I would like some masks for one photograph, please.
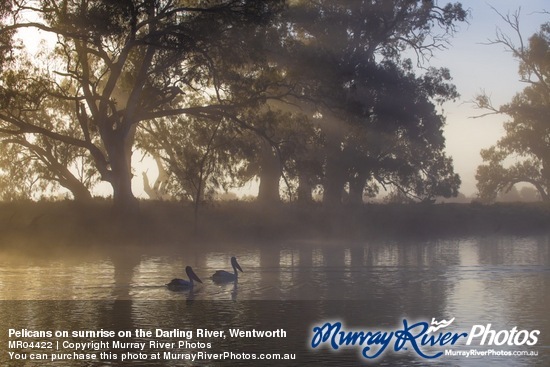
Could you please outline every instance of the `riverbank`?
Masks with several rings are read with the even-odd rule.
[[[38,202],[0,203],[0,240],[2,245],[14,238],[73,243],[99,242],[114,243],[120,241],[145,244],[152,243],[180,242],[190,238],[217,241],[233,241],[322,239],[363,240],[383,237],[387,238],[420,237],[434,238],[479,235],[527,235],[545,233],[550,229],[550,205],[543,203],[502,203],[490,205],[469,204],[369,204],[358,207],[341,207],[329,211],[319,205],[303,206],[284,204],[266,207],[250,202],[224,202],[209,204],[201,209],[196,229],[192,206],[179,203],[144,201],[140,202],[140,212],[131,218],[122,219],[113,213],[110,201],[98,200],[87,204],[83,204],[70,201],[54,202]]]

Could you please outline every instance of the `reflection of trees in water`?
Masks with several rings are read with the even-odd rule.
[[[477,242],[477,248],[479,252],[479,264],[502,265],[550,264],[549,245],[550,240],[548,235],[544,236],[530,237],[497,236],[480,238]]]
[[[550,345],[550,318],[548,318],[548,305],[550,301],[550,294],[547,290],[549,281],[548,270],[550,266],[550,236],[542,236],[525,238],[513,237],[497,237],[479,239],[476,246],[479,253],[479,263],[491,265],[495,271],[489,272],[484,276],[484,289],[485,297],[496,300],[492,306],[495,310],[492,315],[507,327],[518,326],[518,329],[537,329],[541,330],[539,345]]]
[[[548,315],[548,306],[550,303],[550,292],[547,291],[549,281],[547,272],[541,270],[529,275],[515,276],[513,282],[513,287],[505,285],[499,289],[502,293],[498,295],[502,299],[506,300],[509,310],[507,310],[509,324],[513,326],[518,326],[518,329],[537,329],[541,331],[539,339],[538,345],[546,346],[550,345],[550,318]]]
[[[379,297],[386,298],[389,291],[392,295],[391,301],[395,303],[395,315],[405,314],[411,317],[435,317],[439,315],[445,316],[444,312],[448,297],[453,289],[453,283],[449,282],[445,272],[447,268],[458,262],[458,251],[447,243],[402,241],[398,243],[390,243],[371,245],[369,249],[367,261],[373,287]]]
[[[460,262],[458,244],[416,242],[411,241],[407,243],[377,243],[345,245],[337,244],[321,246],[297,245],[291,249],[283,249],[275,244],[260,248],[260,286],[267,287],[269,283],[275,288],[279,289],[278,295],[283,299],[358,300],[366,301],[367,308],[371,307],[372,312],[383,312],[392,316],[404,314],[415,316],[427,316],[442,315],[446,306],[446,300],[453,287],[446,275],[445,268],[456,265]],[[276,278],[271,276],[272,270],[265,272],[266,268],[279,270],[280,276]]]
[[[7,270],[1,277],[0,299],[37,300],[50,300],[101,299],[109,297],[110,288],[113,284],[114,266],[102,251],[96,251],[62,247],[49,252],[43,251],[35,251],[34,247],[28,246],[16,254],[0,254]],[[43,246],[39,243],[34,246]],[[86,288],[86,292],[81,291]]]
[[[114,284],[112,290],[112,297],[116,300],[121,300],[130,299],[130,285],[133,284],[134,270],[141,262],[141,257],[138,253],[130,251],[123,252],[117,251],[110,257],[114,267]]]
[[[173,251],[174,256],[168,258],[161,252],[113,252],[104,260],[91,263],[84,260],[68,261],[63,265],[81,274],[72,279],[53,274],[54,286],[65,287],[66,297],[79,296],[75,283],[84,282],[102,284],[89,276],[106,270],[102,280],[105,290],[91,291],[107,300],[102,302],[86,301],[56,303],[40,302],[26,302],[8,305],[0,303],[3,317],[25,326],[40,325],[49,330],[109,329],[132,330],[137,327],[149,329],[195,328],[213,326],[239,328],[270,325],[277,329],[276,320],[285,320],[286,325],[305,325],[307,319],[339,319],[351,326],[397,326],[401,316],[428,320],[455,316],[444,313],[468,299],[451,296],[458,284],[467,285],[470,280],[484,288],[478,306],[485,308],[474,315],[489,315],[493,320],[480,320],[498,324],[508,321],[521,328],[538,328],[542,330],[541,345],[549,344],[550,325],[545,307],[550,301],[550,295],[544,291],[548,284],[547,270],[550,264],[550,237],[527,238],[487,238],[476,241],[415,242],[375,242],[364,244],[324,244],[283,246],[277,243],[253,247],[242,281],[244,286],[234,289],[229,285],[228,292],[232,293],[225,302],[208,301],[212,287],[204,270],[209,268],[210,250],[198,247]],[[162,286],[166,280],[181,273],[187,262],[204,271],[199,275],[205,281],[194,300],[190,293],[171,294]],[[156,301],[138,300],[142,297],[165,298],[168,293],[172,300]],[[263,298],[291,300],[287,303],[269,301],[246,301]],[[220,259],[229,267],[229,254],[219,253]],[[300,313],[283,308],[282,304],[301,308]],[[228,341],[228,348],[238,348],[237,341]],[[18,293],[27,297],[36,293],[27,293]],[[468,267],[467,273],[461,270],[462,265]],[[48,284],[44,278],[38,284]],[[457,273],[463,278],[454,278]]]

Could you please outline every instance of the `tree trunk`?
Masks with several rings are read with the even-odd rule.
[[[313,188],[310,182],[308,175],[301,171],[298,174],[298,180],[299,180],[297,192],[297,198],[298,202],[302,204],[308,204],[313,202],[313,198],[312,194]]]
[[[366,180],[366,175],[362,173],[358,173],[356,177],[350,178],[349,183],[349,194],[348,201],[349,199],[349,204],[354,205],[359,205],[363,204],[363,194],[365,186]]]
[[[65,166],[59,163],[53,156],[49,155],[44,158],[49,158],[48,167],[55,176],[60,185],[64,187],[70,191],[73,196],[75,201],[79,201],[83,202],[90,201],[92,197],[90,192],[86,186],[71,173],[69,169]]]
[[[137,200],[132,191],[131,184],[132,175],[130,170],[124,166],[120,167],[119,159],[112,159],[111,162],[113,169],[113,178],[111,184],[113,188],[113,202],[115,211],[121,214],[127,215],[136,214],[139,207]]]
[[[113,189],[113,203],[115,212],[126,217],[137,214],[139,207],[138,201],[132,191],[131,182],[133,175],[131,170],[132,143],[134,140],[135,124],[126,135],[115,130],[109,140],[104,139],[105,145],[108,155],[111,168],[111,178],[110,182]]]
[[[161,158],[157,153],[153,152],[149,152],[155,160],[158,170],[158,175],[151,187],[146,171],[142,173],[143,184],[145,193],[149,196],[150,199],[157,200],[165,200],[168,198],[168,194],[166,191],[166,186],[169,176],[164,167],[162,163]]]
[[[342,157],[342,152],[340,148],[340,141],[335,137],[331,137],[330,134],[327,138],[327,157],[325,177],[323,197],[323,204],[328,207],[340,206],[342,202],[342,197],[346,180],[346,169]]]
[[[536,185],[536,188],[541,196],[542,201],[546,202],[550,202],[550,157],[546,156],[542,161],[542,165],[541,174],[545,185]]]
[[[59,162],[50,149],[33,144],[24,139],[22,140],[12,140],[13,143],[21,145],[27,148],[37,156],[38,156],[41,162],[46,165],[47,169],[51,172],[52,176],[47,178],[49,180],[55,180],[62,186],[71,192],[75,201],[89,201],[92,197],[90,192],[86,186],[78,179],[74,175],[67,167]],[[51,149],[52,146],[48,144]]]
[[[265,204],[271,204],[279,202],[280,198],[279,193],[279,183],[281,176],[281,164],[278,155],[269,142],[262,139],[261,143],[260,164],[260,170],[259,174],[260,180],[258,196],[258,202]]]
[[[328,207],[338,206],[342,204],[342,197],[344,190],[345,182],[341,175],[335,174],[329,174],[330,171],[327,166],[327,176],[325,180],[323,195],[323,204]]]
[[[64,177],[60,184],[71,192],[73,196],[75,201],[87,202],[91,200],[92,196],[90,192],[86,186],[81,182],[73,176],[69,177]]]

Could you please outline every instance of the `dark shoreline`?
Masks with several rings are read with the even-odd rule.
[[[71,243],[75,241],[114,244],[121,242],[143,244],[154,243],[181,243],[187,240],[200,241],[256,241],[337,240],[358,241],[380,238],[438,238],[497,235],[531,235],[548,233],[550,228],[550,205],[546,203],[500,203],[491,205],[471,204],[368,204],[357,207],[342,206],[329,211],[320,205],[302,206],[287,204],[265,207],[249,202],[224,202],[209,204],[200,210],[197,234],[194,230],[193,207],[181,203],[141,201],[139,214],[128,220],[122,220],[113,213],[110,201],[99,200],[85,204],[71,201],[0,203],[0,247],[8,244],[14,239],[39,240],[45,242]]]

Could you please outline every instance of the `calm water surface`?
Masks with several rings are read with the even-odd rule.
[[[491,357],[463,358],[447,356],[429,365],[460,366],[550,366],[550,358],[550,237],[491,237],[436,241],[383,241],[363,243],[329,243],[309,242],[246,244],[211,244],[167,246],[153,244],[145,249],[120,246],[112,249],[90,248],[80,251],[58,248],[54,252],[40,248],[29,250],[0,250],[0,296],[3,315],[22,327],[42,325],[52,329],[75,328],[75,323],[85,328],[107,324],[112,328],[158,327],[165,324],[167,328],[191,326],[191,320],[180,315],[190,314],[205,325],[235,325],[244,328],[267,322],[276,329],[278,321],[311,330],[311,322],[337,319],[373,330],[394,327],[404,318],[411,320],[455,319],[454,326],[469,331],[472,325],[492,323],[493,329],[541,330],[536,357]],[[341,365],[365,364],[357,350],[339,355],[325,350],[309,352],[309,358],[319,364],[333,365],[336,357]],[[190,264],[203,282],[191,292],[171,292],[163,285],[175,277],[185,278],[184,268]],[[230,270],[229,256],[236,256],[243,270],[237,284],[217,285],[209,277],[218,269]],[[407,355],[391,356],[376,364],[392,366],[423,365],[429,362]],[[109,318],[103,315],[108,311],[118,316]],[[290,344],[298,342],[290,337],[284,342]],[[179,361],[176,365],[191,365]]]

